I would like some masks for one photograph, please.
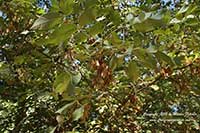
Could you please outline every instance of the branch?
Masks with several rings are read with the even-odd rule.
[[[137,92],[141,92],[142,91],[146,88],[147,88],[154,84],[161,79],[163,78],[161,77],[163,77],[160,73],[154,80],[146,84],[143,84],[139,86],[139,89],[137,89]],[[193,65],[192,63],[181,67],[177,67],[173,69],[173,71],[182,70],[189,67]],[[167,79],[171,77],[170,76],[168,77],[167,78]]]
[[[143,91],[144,89],[149,87],[154,84],[162,78],[162,75],[161,74],[159,75],[152,81],[146,84],[143,84],[139,86],[139,89],[136,89],[136,91],[137,93]]]

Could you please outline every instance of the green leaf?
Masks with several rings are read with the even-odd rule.
[[[38,18],[34,23],[31,28],[32,29],[37,29],[38,27],[43,25],[50,21],[50,20],[46,18],[43,16],[42,16]]]
[[[80,14],[78,13],[82,12],[82,5],[80,4],[74,4],[73,9],[73,14]]]
[[[168,23],[173,24],[178,24],[182,22],[183,21],[175,18],[174,18]]]
[[[79,53],[75,55],[75,58],[82,62],[83,60],[83,62],[87,60],[89,58],[89,54],[88,56],[85,52],[85,54],[83,53]]]
[[[59,27],[56,29],[55,30],[51,35],[50,33],[48,40],[47,38],[46,43],[58,45],[59,43],[63,42],[71,37],[71,36],[76,30],[76,25],[74,24],[67,24],[65,23],[63,24]]]
[[[189,5],[189,7],[186,13],[186,17],[188,15],[194,14],[196,11],[199,11],[199,6],[194,4],[190,4],[192,5]]]
[[[77,85],[81,80],[81,75],[82,74],[78,73],[77,74],[72,76],[72,80],[74,85]]]
[[[197,25],[198,26],[200,22],[199,22],[198,18],[194,15],[187,15],[189,16],[185,17],[183,22],[187,25],[190,26],[196,26]]]
[[[14,62],[15,64],[20,65],[24,63],[26,58],[24,55],[19,56],[15,57]]]
[[[39,9],[37,10],[37,14],[38,14],[42,15],[46,13],[44,9]]]
[[[50,129],[50,133],[54,133],[55,132],[57,127],[55,126],[54,128]]]
[[[58,0],[51,0],[51,5],[52,3],[50,10],[51,8],[51,12],[52,10],[55,11],[59,11],[59,5]]]
[[[128,65],[127,72],[126,72],[129,78],[133,81],[137,81],[138,77],[139,79],[140,73],[140,72],[136,62],[135,61],[131,61]]]
[[[188,15],[192,14],[195,10],[199,8],[200,7],[195,6],[197,5],[189,4],[191,5],[185,5],[179,10],[175,16],[177,19],[181,20],[182,18],[187,16]]]
[[[112,70],[113,71],[117,66],[117,62],[118,60],[116,56],[113,56],[110,61],[109,64],[109,65]]]
[[[142,22],[147,19],[150,15],[150,13],[141,12],[138,16],[138,18],[140,21],[141,22]]]
[[[140,32],[148,32],[155,29],[156,28],[161,26],[165,24],[165,20],[163,19],[164,17],[164,13],[160,11],[161,12],[156,13],[152,12],[141,13],[140,16],[136,17],[132,23],[135,29]]]
[[[59,126],[63,125],[64,121],[64,115],[58,114],[56,117],[57,122]]]
[[[0,62],[0,76],[4,78],[9,78],[10,76],[9,75],[11,74],[11,70],[10,69],[9,64],[7,64],[4,62]]]
[[[187,11],[189,8],[189,6],[185,5],[177,12],[176,16],[177,15],[187,12]]]
[[[91,8],[97,5],[98,5],[99,1],[98,3],[98,0],[86,0],[86,3],[88,4],[85,5],[86,9]]]
[[[124,56],[120,55],[116,56],[113,56],[110,61],[109,64],[109,66],[112,70],[113,71],[118,67],[120,67],[123,63]]]
[[[43,64],[39,67],[35,68],[33,72],[34,76],[41,77],[44,75],[46,74],[44,73],[47,73],[52,66],[52,64],[48,63],[44,64]]]
[[[111,16],[109,16],[111,21],[112,21],[114,25],[119,25],[121,22],[121,17],[117,11],[111,10],[110,15]]]
[[[32,29],[50,29],[54,27],[54,26],[59,24],[60,22],[61,24],[62,18],[59,13],[53,12],[49,12],[51,13],[48,13],[39,17],[34,23],[31,28]]]
[[[80,15],[79,20],[80,27],[81,26],[83,26],[87,24],[91,24],[94,20],[95,22],[96,16],[96,12],[97,12],[96,8],[90,8],[86,10],[84,10],[84,12]]]
[[[5,22],[4,24],[4,20],[1,16],[0,19],[0,27],[1,29],[5,29],[6,27]]]
[[[84,112],[84,106],[81,106],[81,107],[75,110],[72,115],[73,119],[73,121],[77,121],[78,120],[83,116]]]
[[[61,108],[54,113],[56,113],[63,114],[68,108],[72,106],[75,102],[74,101],[65,105]]]
[[[60,73],[56,78],[53,85],[56,93],[61,94],[65,91],[67,91],[68,87],[69,87],[71,82],[72,82],[71,74],[68,72],[62,72],[64,73]]]
[[[177,66],[179,66],[183,65],[183,63],[185,58],[186,57],[182,55],[180,56],[173,57],[175,58],[173,59]]]
[[[138,23],[134,25],[134,27],[137,31],[142,32],[147,32],[153,30],[154,28],[151,24],[150,26],[148,22],[143,22],[145,23]]]
[[[170,57],[166,54],[162,52],[158,51],[155,53],[155,55],[157,59],[166,63],[173,67],[175,64],[171,58],[172,57]]]
[[[78,32],[80,33],[76,34],[74,38],[77,43],[80,43],[86,41],[88,36],[87,35],[85,32]]]
[[[163,25],[163,22],[159,20],[149,19],[145,20],[144,22],[140,23],[136,23],[134,26],[135,29],[140,32],[148,32],[154,30],[154,29]]]
[[[73,7],[75,3],[74,0],[60,0],[59,5],[60,8],[62,12],[66,15],[70,15],[73,11]]]
[[[145,67],[153,69],[157,68],[156,67],[157,62],[156,61],[152,54],[147,52],[145,49],[139,48],[135,48],[133,51],[133,53]]]
[[[95,23],[92,27],[91,27],[87,30],[90,35],[92,36],[103,32],[104,28],[104,24],[100,22]]]
[[[164,16],[164,12],[160,11],[161,12],[152,12],[150,16],[149,17],[150,19],[157,20],[162,20]]]
[[[117,45],[118,43],[118,45],[122,43],[122,40],[119,39],[119,37],[116,32],[112,32],[112,33],[108,39],[108,41],[114,45]]]

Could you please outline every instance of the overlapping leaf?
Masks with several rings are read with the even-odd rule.
[[[70,73],[68,72],[62,72],[64,73],[60,73],[56,78],[53,85],[54,87],[54,91],[59,94],[61,94],[69,89],[70,85],[72,81],[72,78]]]
[[[140,48],[135,48],[133,51],[133,53],[145,67],[152,69],[155,69],[156,67],[157,62],[153,56],[154,55],[148,52],[147,51],[147,50]]]
[[[138,79],[140,75],[140,71],[136,62],[134,60],[132,61],[128,64],[127,72],[126,70],[126,72],[129,78],[133,81],[137,81],[137,79]]]
[[[50,12],[48,13],[43,15],[38,18],[34,23],[31,28],[32,29],[50,29],[57,25],[61,23],[62,19],[62,17],[59,13],[55,12]]]
[[[63,24],[59,27],[56,29],[55,30],[52,34],[50,34],[48,39],[46,39],[46,43],[57,45],[62,42],[63,42],[71,37],[71,36],[76,30],[76,25],[74,24],[69,24],[65,23]]]

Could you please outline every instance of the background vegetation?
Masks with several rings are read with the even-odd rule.
[[[50,132],[54,133],[75,132],[150,132],[164,131],[167,132],[177,131],[184,132],[189,131],[198,132],[200,119],[199,113],[200,93],[200,16],[200,2],[196,0],[187,1],[131,0],[56,0],[49,1],[18,0],[0,0],[0,103],[0,132],[26,133],[31,132],[37,133]]]

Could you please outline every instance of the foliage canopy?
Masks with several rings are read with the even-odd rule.
[[[10,0],[8,1],[0,0],[0,11],[2,15],[0,17],[0,52],[1,57],[0,68],[0,132],[71,132],[131,132],[182,131],[199,131],[200,113],[199,107],[200,99],[200,23],[200,2],[195,1],[168,3],[150,0],[141,1],[137,0],[61,0],[43,1],[42,7],[37,1],[27,0]]]

